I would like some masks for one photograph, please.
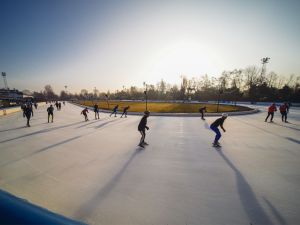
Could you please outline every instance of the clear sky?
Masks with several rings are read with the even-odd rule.
[[[6,72],[9,86],[21,89],[40,90],[49,83],[57,93],[67,84],[71,92],[78,92],[83,88],[91,90],[95,87],[101,91],[120,89],[133,85],[142,86],[143,82],[155,83],[162,79],[170,83],[179,83],[181,75],[194,76],[209,75],[218,76],[222,71],[254,65],[260,66],[260,59],[267,56],[271,58],[268,69],[283,75],[300,74],[300,1],[294,0],[196,0],[171,0],[104,1],[86,0],[0,0],[0,70]],[[1,79],[0,87],[4,87]]]

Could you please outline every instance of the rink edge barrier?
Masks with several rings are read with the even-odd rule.
[[[0,109],[0,117],[9,115],[15,113],[22,111],[21,106],[17,106],[13,107]],[[37,104],[39,105],[37,106],[43,106],[47,104],[45,102],[41,102]]]
[[[151,112],[151,116],[157,116],[176,117],[201,117],[201,114],[199,113],[155,113]],[[260,110],[258,109],[252,109],[247,111],[233,112],[226,112],[229,116],[233,116],[244,115],[252,114],[260,112]],[[205,113],[205,117],[211,117],[220,116],[223,114],[221,113]],[[87,106],[82,105],[77,103],[71,102],[68,103],[84,108],[86,107],[92,111],[93,111],[93,107]],[[143,115],[143,113],[141,112],[128,112],[127,115]],[[107,113],[111,113],[112,112],[111,110],[107,110],[99,109],[99,112]],[[122,111],[121,111],[116,114],[122,114]]]
[[[65,217],[65,216],[55,213],[39,206],[33,204],[26,200],[15,196],[5,191],[0,189],[0,224],[6,224],[10,225],[15,224],[37,224],[50,225],[54,224],[67,225],[86,225],[86,223]]]

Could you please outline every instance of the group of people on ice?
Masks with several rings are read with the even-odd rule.
[[[29,102],[20,106],[23,112],[23,117],[27,119],[26,126],[29,127],[30,127],[30,120],[32,116],[33,118],[33,105],[36,110],[38,108],[38,104],[36,103]],[[51,105],[47,108],[48,120],[48,124],[50,121],[50,117],[53,124],[54,112],[54,108],[52,104],[49,104]],[[61,103],[56,101],[54,104],[56,106],[57,110],[61,110]],[[65,105],[65,102],[62,103]],[[47,101],[46,103],[48,103]]]
[[[282,122],[288,123],[287,119],[287,115],[289,111],[290,106],[289,105],[288,103],[283,103],[283,104],[279,106],[279,110],[281,115]],[[277,108],[275,103],[273,103],[270,107],[269,105],[267,117],[266,116],[265,121],[266,123],[268,119],[270,116],[270,122],[273,122],[274,113],[277,111]]]
[[[221,117],[217,119],[210,125],[210,129],[216,134],[213,143],[213,147],[221,147],[219,141],[222,135],[219,129],[219,126],[225,133],[226,131],[224,127],[224,122],[228,116],[228,113],[223,113]],[[138,146],[143,147],[149,144],[145,142],[146,133],[146,129],[149,130],[149,128],[147,125],[147,119],[151,113],[147,110],[146,110],[138,125],[138,130],[141,134],[141,138]],[[29,103],[22,105],[23,112],[23,116],[27,118],[27,126],[30,127],[29,121],[32,115],[33,117],[33,110],[32,103]],[[282,122],[287,122],[287,116],[290,107],[288,103],[283,103],[279,108],[281,115]],[[268,113],[265,119],[266,123],[270,116],[270,122],[273,122],[274,114],[277,110],[276,104],[274,103],[268,107]],[[53,124],[54,108],[52,104],[47,108],[48,118],[48,124],[50,121],[50,117]],[[95,120],[100,119],[99,112],[99,107],[97,103],[94,106]],[[206,111],[206,106],[198,108],[201,115],[201,119],[205,121],[204,114]],[[89,112],[86,106],[81,112],[85,119],[85,121],[88,121],[88,114]],[[113,115],[117,116],[118,108],[119,110],[119,105],[116,105],[113,109],[110,117]],[[127,106],[123,108],[123,112],[121,118],[124,116],[127,117],[127,113],[130,107],[131,106]],[[61,103],[55,101],[55,105],[58,111],[61,107]],[[37,110],[36,102],[34,105]],[[65,102],[62,103],[65,105]]]
[[[99,108],[98,104],[95,104],[93,108],[93,110],[95,114],[95,120],[100,119],[99,112]],[[89,112],[87,107],[85,107],[81,112],[81,113],[84,117],[85,121],[86,121],[90,120],[88,118],[88,114]],[[131,106],[127,106],[123,108],[123,114],[122,112],[121,119],[124,115],[124,117],[127,117],[127,113],[130,107]],[[117,117],[117,113],[118,111],[119,105],[116,105],[113,109],[111,115],[110,113],[110,118],[112,115],[116,115],[114,116]]]

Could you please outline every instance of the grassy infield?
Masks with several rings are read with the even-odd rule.
[[[148,102],[148,109],[150,112],[171,113],[198,113],[200,107],[206,106],[208,113],[217,111],[217,104],[207,104],[202,103],[197,104],[179,103],[168,103]],[[115,105],[119,104],[119,110],[123,110],[123,108],[129,105],[130,107],[129,111],[134,112],[143,112],[145,109],[145,102],[131,102],[113,101],[109,101],[109,109],[111,110]],[[249,109],[245,107],[226,105],[219,105],[219,112],[225,112],[244,111]],[[79,104],[93,107],[96,102],[101,109],[108,109],[108,105],[106,101],[80,101]]]

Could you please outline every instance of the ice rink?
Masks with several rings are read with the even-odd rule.
[[[0,118],[0,188],[24,199],[58,213],[91,224],[181,225],[214,224],[242,225],[257,224],[300,224],[300,110],[292,108],[288,116],[289,123],[282,123],[279,113],[275,114],[274,123],[264,123],[266,107],[261,107],[262,111],[257,114],[228,117],[224,124],[226,130],[221,139],[222,148],[214,149],[211,144],[215,134],[209,129],[209,125],[217,117],[207,117],[205,122],[196,117],[149,117],[148,122],[150,129],[147,133],[146,140],[150,145],[143,149],[137,147],[140,137],[137,128],[141,116],[128,116],[128,118],[112,117],[108,114],[100,113],[100,120],[94,120],[94,113],[90,111],[89,115],[90,121],[84,122],[80,107],[68,104],[59,111],[54,112],[54,123],[47,123],[46,106],[40,107],[34,114],[30,128],[25,127],[25,121],[21,112]]]

